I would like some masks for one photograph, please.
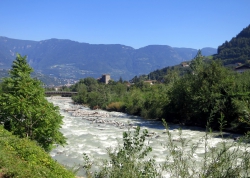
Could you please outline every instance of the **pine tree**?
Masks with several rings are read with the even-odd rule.
[[[62,117],[59,112],[59,108],[48,102],[45,97],[44,90],[41,86],[41,82],[37,80],[30,77],[30,75],[33,70],[27,62],[26,57],[22,57],[21,55],[17,54],[16,60],[13,63],[12,68],[9,73],[10,77],[4,79],[3,84],[3,91],[0,97],[1,100],[0,105],[0,122],[3,123],[6,129],[23,138],[24,137],[37,141],[39,145],[47,151],[51,151],[53,144],[58,144],[62,145],[66,143],[65,138],[59,130],[62,124]]]

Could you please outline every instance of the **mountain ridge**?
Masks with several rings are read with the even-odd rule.
[[[113,79],[117,80],[121,77],[126,80],[128,80],[137,75],[145,74],[157,69],[178,64],[183,61],[192,59],[196,54],[198,50],[190,48],[179,48],[166,45],[149,45],[138,49],[128,46],[120,44],[96,44],[82,43],[75,41],[64,39],[58,39],[54,38],[46,40],[37,41],[27,40],[20,40],[0,36],[0,68],[10,68],[12,62],[15,58],[15,54],[19,53],[22,55],[27,55],[27,59],[29,63],[35,70],[44,74],[51,75],[56,77],[78,79],[88,77],[92,77],[96,78],[105,73],[109,73]],[[216,49],[212,48],[204,48],[203,50],[206,54],[211,55],[216,53]]]

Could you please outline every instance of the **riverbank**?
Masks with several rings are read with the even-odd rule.
[[[109,112],[101,110],[91,110],[86,107],[78,105],[74,105],[71,99],[48,98],[54,105],[59,106],[61,115],[64,116],[63,123],[64,121],[61,131],[67,139],[68,145],[63,147],[59,146],[51,151],[50,155],[60,163],[72,167],[79,167],[79,165],[83,165],[83,153],[85,153],[92,159],[100,163],[102,159],[106,159],[107,155],[106,148],[113,148],[117,147],[119,141],[121,144],[123,132],[130,130],[132,131],[136,126],[140,126],[142,130],[147,129],[149,133],[147,140],[148,144],[152,146],[153,151],[149,156],[155,157],[157,164],[163,164],[166,160],[165,155],[168,155],[168,150],[164,146],[168,137],[165,128],[160,121],[155,121],[145,120],[139,117],[117,112]],[[187,144],[187,152],[188,150],[188,145],[200,143],[197,148],[193,157],[199,160],[205,152],[204,144],[204,140],[202,140],[206,135],[203,129],[196,127],[189,127],[183,126],[181,132],[183,133],[181,138],[186,140]],[[172,135],[172,140],[175,144],[180,145],[179,125],[171,124],[169,126],[169,130]],[[220,138],[217,133],[217,137],[208,134],[207,144],[211,147],[215,147],[221,142],[225,141],[230,142],[234,142],[234,139],[229,140]],[[85,176],[84,171],[81,167],[77,176]],[[235,135],[228,134],[228,137],[234,137]]]

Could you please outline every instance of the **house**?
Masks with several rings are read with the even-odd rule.
[[[103,74],[101,78],[98,80],[103,83],[108,84],[108,83],[111,79],[110,75],[108,74]]]
[[[155,80],[147,80],[143,82],[146,83],[150,83],[148,84],[152,85],[158,81]]]
[[[181,63],[182,67],[189,67],[189,64],[185,62],[183,62]]]
[[[235,71],[239,73],[242,73],[246,71],[250,70],[250,66],[247,64],[246,64],[239,66],[235,67]]]

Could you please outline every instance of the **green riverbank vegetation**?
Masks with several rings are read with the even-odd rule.
[[[142,81],[131,84],[121,80],[117,82],[112,81],[108,84],[98,83],[94,78],[88,78],[82,79],[69,89],[78,92],[78,95],[72,98],[76,103],[87,104],[90,108],[94,109],[98,108],[110,111],[119,111],[134,115],[138,115],[146,119],[163,119],[168,122],[178,123],[185,125],[193,125],[205,127],[209,118],[211,128],[215,129],[219,129],[219,118],[223,118],[224,129],[233,132],[244,133],[248,131],[248,125],[250,113],[250,72],[245,72],[241,74],[225,67],[217,60],[205,59],[199,51],[196,57],[191,61],[190,68],[180,75],[179,70],[173,69],[169,69],[161,82],[156,82],[152,84]]]
[[[38,178],[42,177],[51,178],[74,178],[75,176],[72,171],[67,170],[66,168],[55,161],[51,157],[47,152],[36,143],[27,138],[21,138],[12,134],[5,129],[0,124],[0,178],[12,178],[16,177],[23,178]]]

